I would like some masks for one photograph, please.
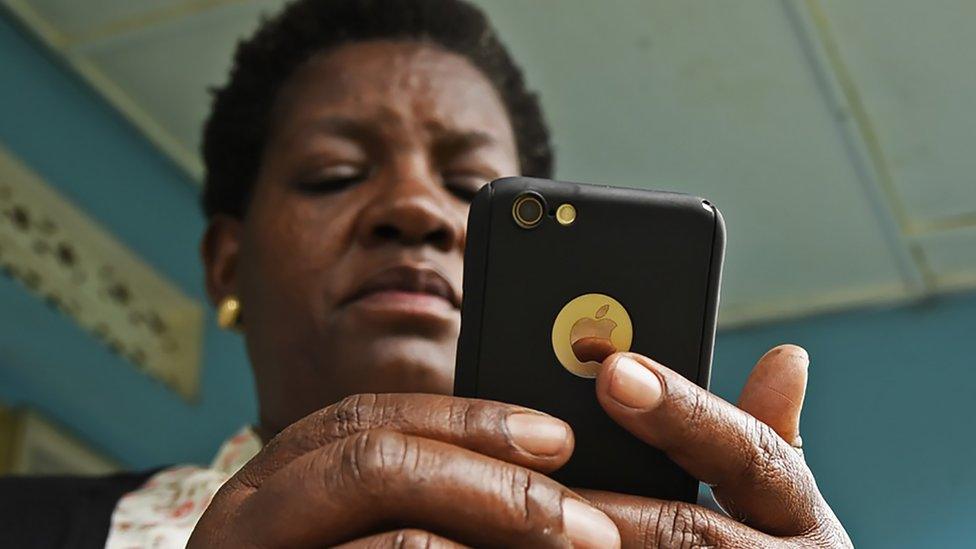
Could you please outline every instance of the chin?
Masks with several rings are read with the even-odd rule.
[[[449,344],[413,337],[396,337],[377,340],[370,345],[370,349],[360,355],[369,362],[357,371],[365,377],[359,381],[368,388],[357,392],[394,393],[415,392],[419,393],[452,394],[453,390],[456,345],[453,341]]]

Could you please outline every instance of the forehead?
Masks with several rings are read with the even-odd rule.
[[[297,70],[280,92],[273,115],[277,129],[286,131],[321,116],[337,115],[368,119],[384,127],[415,132],[458,131],[480,131],[494,135],[502,142],[514,142],[510,122],[498,94],[483,73],[464,57],[433,45],[419,42],[369,41],[348,44],[314,56]]]

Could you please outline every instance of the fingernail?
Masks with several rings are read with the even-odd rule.
[[[541,456],[551,456],[559,454],[566,446],[569,436],[568,428],[564,422],[548,416],[531,413],[513,413],[506,418],[507,428],[512,441],[516,446],[528,453]]]
[[[622,545],[618,529],[606,514],[581,501],[567,497],[563,502],[563,520],[564,530],[575,548],[618,548]]]
[[[610,396],[619,403],[630,408],[645,409],[651,408],[659,402],[662,394],[661,382],[655,374],[633,359],[626,356],[620,356],[615,362],[610,381],[608,391]]]

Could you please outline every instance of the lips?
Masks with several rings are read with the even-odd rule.
[[[421,267],[402,265],[386,269],[367,279],[353,294],[346,302],[352,302],[385,292],[399,292],[438,297],[448,302],[455,309],[460,309],[460,296],[447,279],[436,270],[428,267]]]

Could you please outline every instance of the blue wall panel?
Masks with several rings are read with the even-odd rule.
[[[198,242],[204,223],[197,204],[197,187],[104,101],[5,18],[0,18],[0,142],[32,169],[192,297],[204,301]],[[238,337],[218,332],[208,318],[200,402],[189,404],[116,357],[63,316],[48,309],[9,278],[0,278],[0,399],[10,404],[26,403],[51,416],[130,466],[143,467],[189,460],[206,462],[222,439],[255,416],[252,385]]]
[[[973,408],[976,401],[976,361],[971,346],[976,334],[976,294],[943,297],[921,305],[885,310],[857,311],[721,333],[716,350],[712,390],[731,400],[735,400],[752,363],[768,348],[787,341],[803,345],[810,352],[809,386],[801,426],[806,455],[826,497],[860,546],[871,547],[934,547],[972,544],[976,531],[972,517],[976,517],[976,445]]]

